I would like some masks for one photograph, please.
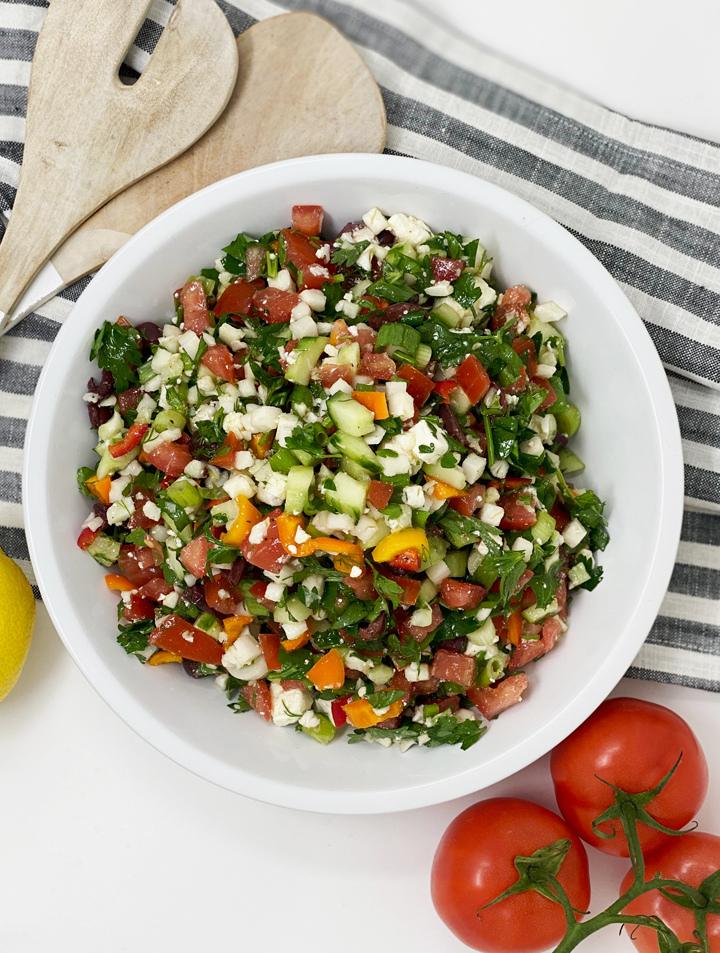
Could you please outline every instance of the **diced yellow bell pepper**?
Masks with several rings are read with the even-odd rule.
[[[227,531],[221,537],[222,542],[234,546],[240,546],[254,526],[263,520],[262,515],[244,495],[238,495],[235,499],[239,512],[237,517]]]
[[[163,650],[159,650],[152,655],[148,660],[148,664],[152,666],[175,662],[181,663],[183,661],[182,657],[171,652]]]
[[[410,549],[419,551],[422,559],[429,551],[429,545],[427,536],[424,530],[419,528],[407,528],[392,533],[382,539],[374,549],[372,555],[375,562],[386,562],[392,560],[400,553]]]

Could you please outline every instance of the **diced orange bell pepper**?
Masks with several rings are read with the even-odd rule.
[[[521,640],[521,633],[523,620],[521,610],[517,610],[510,617],[508,621],[508,641],[517,647]]]
[[[108,574],[104,576],[107,587],[111,590],[123,592],[127,591],[131,591],[137,588],[128,578],[121,574]]]
[[[386,394],[375,391],[357,391],[353,390],[352,395],[353,399],[367,408],[372,411],[376,420],[383,420],[389,417]]]
[[[309,626],[304,633],[293,639],[288,639],[281,642],[283,649],[287,652],[291,652],[305,645],[309,641],[310,635]]]
[[[211,464],[224,469],[233,469],[235,465],[235,453],[242,449],[240,441],[234,432],[228,432],[224,442],[217,455],[210,460]]]
[[[441,481],[434,480],[434,484],[432,491],[436,499],[441,500],[462,497],[469,495],[466,490],[457,488]]]
[[[319,551],[326,552],[338,557],[334,562],[336,568],[340,571],[349,574],[352,568],[356,566],[362,567],[364,563],[364,553],[360,545],[331,537],[318,537],[307,541],[299,545],[296,556],[303,557],[311,555]]]
[[[298,555],[302,544],[296,543],[296,538],[297,528],[305,529],[305,518],[301,515],[294,515],[286,513],[282,513],[277,516],[276,523],[280,542],[284,550],[292,555]]]
[[[415,549],[422,555],[429,552],[429,543],[425,531],[419,528],[407,528],[392,533],[382,539],[374,549],[372,555],[375,562],[388,562],[405,550]]]
[[[388,711],[381,715],[378,715],[367,700],[363,698],[349,703],[343,707],[349,722],[356,728],[369,728],[385,720],[396,717],[401,714],[404,706],[402,700],[397,701],[390,705]]]
[[[272,445],[274,437],[274,431],[267,433],[261,433],[253,434],[251,438],[250,446],[253,453],[258,459],[264,459],[269,455]]]
[[[226,633],[225,646],[227,647],[233,643],[240,635],[244,628],[253,621],[253,616],[240,615],[223,618],[223,627]]]
[[[91,492],[104,504],[109,505],[110,501],[111,477],[108,475],[100,480],[95,475],[86,481],[86,485]]]
[[[318,690],[333,689],[338,689],[344,684],[345,678],[344,662],[336,647],[332,649],[320,658],[306,674]]]
[[[229,529],[221,536],[221,540],[228,545],[236,546],[240,546],[250,532],[253,526],[262,521],[262,515],[244,495],[239,495],[234,499],[239,509],[238,515]]]
[[[149,665],[154,666],[174,662],[182,662],[182,657],[171,652],[163,650],[159,650],[151,656],[148,662]]]

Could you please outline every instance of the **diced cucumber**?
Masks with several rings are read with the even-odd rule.
[[[280,447],[276,444],[276,448],[269,459],[270,465],[273,471],[287,475],[293,467],[297,466],[298,458],[292,450]]]
[[[543,322],[533,316],[531,319],[525,332],[528,337],[533,337],[539,332],[542,336],[543,343],[550,338],[559,338],[561,343],[565,344],[565,339],[555,326],[554,324]]]
[[[190,507],[195,509],[202,501],[202,497],[198,488],[186,479],[174,481],[168,488],[167,491],[168,496],[175,502],[184,508]]]
[[[302,338],[292,354],[297,354],[285,372],[285,378],[294,383],[307,386],[310,380],[311,373],[329,341],[327,337]]]
[[[429,551],[426,557],[421,561],[420,571],[425,571],[432,566],[444,559],[448,547],[446,542],[442,539],[437,537],[429,537],[428,541],[429,545]]]
[[[335,727],[330,720],[324,715],[316,712],[314,713],[319,721],[319,724],[313,727],[307,727],[300,724],[301,731],[320,744],[325,745],[329,744],[334,738],[336,731]]]
[[[587,570],[584,564],[579,562],[572,566],[568,572],[568,578],[572,587],[576,587],[581,585],[590,579],[590,575]]]
[[[440,302],[432,310],[431,314],[443,323],[447,328],[456,328],[460,322],[462,316],[460,312],[446,303]]]
[[[442,467],[440,462],[435,464],[426,464],[423,468],[424,472],[433,478],[457,489],[461,490],[465,488],[466,482],[463,471],[457,466],[450,468]]]
[[[569,449],[565,448],[559,452],[560,468],[564,473],[582,471],[586,466],[579,456]]]
[[[306,621],[311,616],[311,610],[302,604],[296,595],[293,595],[288,598],[285,606],[277,605],[273,614],[274,621],[281,624]]]
[[[353,342],[345,345],[339,349],[336,360],[338,365],[345,364],[349,364],[352,368],[354,373],[356,372],[360,362],[360,348],[358,342]]]
[[[341,453],[369,471],[377,473],[382,469],[380,461],[375,453],[361,437],[356,437],[338,430],[330,439],[331,448]]]
[[[98,435],[100,440],[108,442],[121,433],[125,427],[123,419],[116,409],[112,417],[98,428]]]
[[[450,395],[450,405],[453,411],[458,415],[463,415],[468,412],[468,411],[472,405],[470,400],[465,392],[461,387],[457,386],[453,390]]]
[[[575,405],[567,404],[564,410],[555,414],[556,420],[561,432],[568,437],[572,437],[579,429],[581,422],[581,414],[579,409]]]
[[[187,571],[180,562],[176,554],[168,548],[166,548],[166,566],[168,566],[174,575],[178,583],[182,583],[184,586],[184,579]]]
[[[466,551],[460,550],[456,550],[447,553],[444,558],[446,564],[450,571],[450,576],[456,578],[462,578],[466,575],[467,569],[468,555]]]
[[[439,590],[429,578],[425,578],[422,583],[420,590],[419,598],[428,604],[432,602]]]
[[[97,477],[99,481],[106,476],[117,472],[126,466],[139,455],[141,449],[140,444],[126,454],[117,458],[112,457],[107,448],[103,448],[101,459],[98,465],[97,472]]]
[[[523,610],[522,615],[525,620],[532,624],[538,623],[548,617],[556,614],[559,609],[559,605],[557,599],[553,599],[546,608],[541,608],[536,605]]]
[[[296,457],[299,463],[304,466],[311,466],[315,463],[315,458],[311,454],[303,450],[297,449],[292,451]]]
[[[390,681],[394,674],[394,669],[391,667],[382,663],[378,663],[373,665],[369,670],[368,675],[373,684],[378,685],[383,685]]]
[[[351,516],[355,521],[359,520],[364,511],[368,492],[369,484],[355,479],[348,474],[338,470],[334,475],[333,479],[336,489],[326,491],[325,498],[337,511]]]
[[[342,469],[350,476],[357,480],[367,482],[372,478],[373,474],[368,470],[347,456],[341,460]]]
[[[112,539],[104,534],[101,534],[87,547],[86,552],[90,554],[101,566],[107,568],[116,563],[120,552],[120,542]]]
[[[530,532],[533,539],[541,545],[547,543],[555,530],[556,522],[554,518],[546,511],[540,510],[537,514],[537,522],[531,527]]]
[[[357,437],[361,437],[372,432],[375,426],[374,413],[344,392],[339,391],[328,400],[327,407],[328,413],[336,426],[344,433]]]
[[[314,479],[314,471],[312,467],[294,466],[289,471],[286,487],[285,512],[294,515],[298,515],[304,511],[309,499],[309,491]]]
[[[397,264],[401,261],[401,256],[406,256],[416,260],[418,255],[415,245],[408,240],[401,243],[397,243],[391,247],[388,253],[387,258],[388,263],[392,265]]]
[[[210,635],[218,641],[222,641],[224,635],[222,626],[216,617],[209,613],[203,612],[193,623],[193,625]]]

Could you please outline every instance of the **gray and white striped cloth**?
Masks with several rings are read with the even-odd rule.
[[[629,675],[720,691],[720,147],[694,138],[629,120],[454,35],[408,3],[392,0],[218,0],[238,35],[257,20],[292,10],[311,10],[334,22],[359,49],[382,89],[388,116],[387,151],[462,169],[514,192],[548,213],[581,240],[611,272],[641,315],[666,367],[678,411],[683,439],[686,487],[685,516],[677,564],[661,612]],[[0,544],[32,577],[20,506],[22,446],[33,390],[55,334],[89,279],[85,279],[56,297],[0,341]],[[34,46],[48,0],[0,0],[0,209],[11,209],[22,156],[27,89]],[[128,68],[142,71],[172,8],[171,1],[153,0],[146,22],[128,56]]]

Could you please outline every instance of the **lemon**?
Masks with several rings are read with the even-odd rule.
[[[14,686],[20,675],[26,659],[32,637],[35,614],[35,602],[30,585],[21,569],[0,548],[0,702],[4,699]]]

